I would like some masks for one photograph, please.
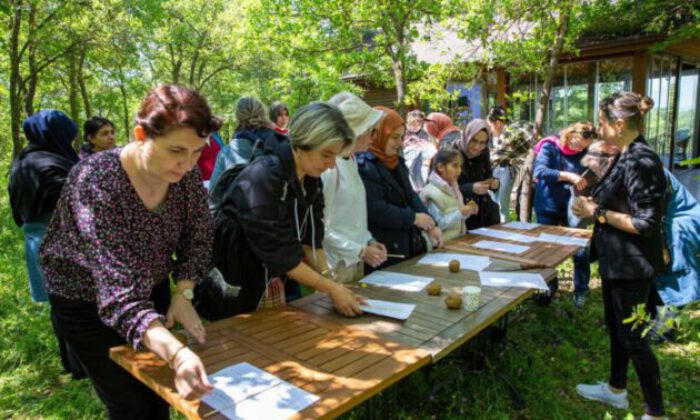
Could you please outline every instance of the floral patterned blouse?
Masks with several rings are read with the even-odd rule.
[[[205,192],[197,170],[191,171],[179,182],[171,185],[166,198],[156,210],[149,211],[138,196],[120,162],[121,147],[88,158],[74,167],[67,179],[41,249],[41,263],[49,294],[69,299],[95,303],[100,318],[104,324],[114,329],[139,350],[143,333],[152,321],[158,319],[164,322],[164,318],[156,312],[149,298],[155,285],[168,280],[170,274],[175,282],[186,279],[198,282],[206,275],[211,255],[212,221],[208,211]]]

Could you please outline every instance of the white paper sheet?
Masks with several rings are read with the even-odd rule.
[[[359,282],[361,283],[365,283],[397,290],[409,292],[418,292],[424,289],[424,288],[434,280],[431,278],[391,272],[379,271],[375,271]]]
[[[572,245],[582,247],[588,246],[588,239],[582,238],[564,236],[542,233],[538,236],[538,241],[545,242],[553,243],[561,245]]]
[[[483,249],[493,250],[496,251],[516,254],[520,254],[529,250],[529,246],[525,246],[493,241],[483,240],[476,243],[472,244],[472,246]]]
[[[498,230],[494,229],[486,228],[480,228],[478,229],[469,231],[470,234],[476,234],[500,239],[516,241],[525,243],[529,243],[537,241],[536,237],[529,236],[514,232]]]
[[[402,320],[408,319],[416,306],[415,304],[407,304],[388,301],[367,299],[365,304],[361,305],[361,309],[365,312],[397,319]]]
[[[203,401],[215,410],[221,410],[220,414],[229,419],[255,419],[259,418],[272,419],[285,419],[304,409],[308,406],[319,400],[318,396],[311,394],[245,362],[222,369],[208,377],[215,386],[215,390],[201,398]]]
[[[440,253],[433,253],[427,254],[418,261],[418,264],[435,266],[438,267],[448,267],[450,260],[458,260],[460,263],[460,269],[465,270],[466,269],[476,271],[481,271],[490,265],[490,258],[486,256],[467,255],[463,254],[449,253]]]
[[[542,275],[535,273],[509,272],[495,272],[483,271],[479,273],[482,286],[499,287],[515,287],[539,289],[547,291],[549,289]]]
[[[516,229],[529,230],[533,229],[537,227],[542,226],[541,225],[537,223],[533,223],[517,221],[513,221],[507,223],[503,225],[503,227]]]

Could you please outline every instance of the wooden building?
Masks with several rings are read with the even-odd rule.
[[[653,47],[663,40],[664,36],[637,36],[599,41],[582,42],[578,45],[579,55],[562,57],[551,94],[548,114],[543,131],[547,134],[554,133],[575,121],[586,120],[597,122],[597,104],[600,99],[618,90],[630,90],[650,96],[655,102],[655,106],[648,116],[645,128],[647,140],[657,151],[669,168],[674,168],[680,160],[700,156],[700,39],[689,40],[669,46],[658,52]],[[486,71],[478,84],[471,81],[453,81],[445,88],[451,91],[459,90],[460,99],[447,110],[457,122],[466,122],[460,115],[470,118],[484,117],[490,107],[497,103],[506,106],[513,119],[534,120],[538,96],[541,91],[541,78],[534,74],[511,74],[504,67]],[[412,49],[419,59],[431,63],[435,60],[454,59],[456,50],[464,50],[472,47],[453,39],[449,39],[440,45],[424,43]],[[372,105],[395,106],[396,96],[394,89],[376,86],[357,77],[350,77],[352,81],[365,89],[364,99]],[[470,51],[467,55],[478,60],[478,52]],[[430,104],[421,104],[426,111],[430,110]],[[435,49],[452,48],[446,53]]]

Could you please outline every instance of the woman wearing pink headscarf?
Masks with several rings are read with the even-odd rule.
[[[461,137],[459,128],[455,126],[449,116],[443,113],[430,113],[425,121],[425,130],[432,136],[438,139],[440,149],[451,145]]]

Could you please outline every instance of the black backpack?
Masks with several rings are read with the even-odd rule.
[[[267,280],[264,266],[250,249],[239,222],[233,205],[225,201],[226,195],[234,189],[237,178],[249,164],[239,164],[224,170],[210,191],[208,199],[209,209],[213,217],[215,226],[212,256],[212,266],[209,275],[195,287],[193,303],[200,316],[208,320],[213,321],[256,310],[265,290]],[[254,146],[254,151],[251,162],[257,157],[272,153],[277,145],[271,141],[279,142],[276,138],[269,141],[257,141]]]

